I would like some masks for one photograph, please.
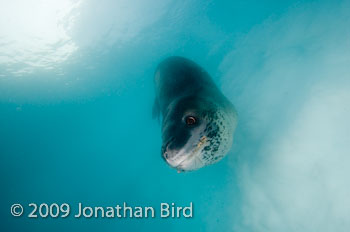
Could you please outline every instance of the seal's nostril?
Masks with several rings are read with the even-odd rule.
[[[168,155],[169,149],[169,147],[171,143],[174,139],[175,138],[172,138],[162,146],[161,151],[162,157],[166,159],[169,158],[169,153]]]

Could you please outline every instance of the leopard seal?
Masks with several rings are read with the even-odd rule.
[[[217,162],[223,158],[231,148],[233,140],[233,136],[237,123],[237,114],[233,105],[220,91],[206,71],[194,62],[186,58],[175,56],[166,59],[160,63],[156,69],[154,79],[156,96],[153,108],[153,117],[162,117],[162,143],[161,155],[168,164],[180,172],[185,171],[192,171]]]

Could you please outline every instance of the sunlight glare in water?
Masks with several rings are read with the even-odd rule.
[[[0,10],[0,65],[7,67],[2,72],[18,75],[31,72],[37,68],[52,69],[59,63],[64,61],[77,50],[77,46],[71,39],[68,33],[74,22],[75,17],[77,14],[76,10],[80,4],[80,1],[70,0],[55,0],[51,1],[35,0],[28,0],[24,1],[16,0],[6,2],[2,0]]]

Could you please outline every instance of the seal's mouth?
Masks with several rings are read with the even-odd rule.
[[[162,155],[165,161],[172,167],[180,171],[192,170],[194,168],[190,168],[188,167],[193,166],[193,163],[198,163],[202,164],[202,161],[199,156],[201,149],[205,144],[207,140],[207,136],[202,136],[199,140],[197,144],[194,146],[192,144],[190,151],[184,148],[178,151],[170,151],[169,148],[173,139],[169,140],[162,148]]]

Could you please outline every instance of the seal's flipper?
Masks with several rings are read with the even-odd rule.
[[[152,111],[152,117],[153,119],[157,119],[159,123],[160,113],[160,108],[159,103],[157,99],[155,99]]]

